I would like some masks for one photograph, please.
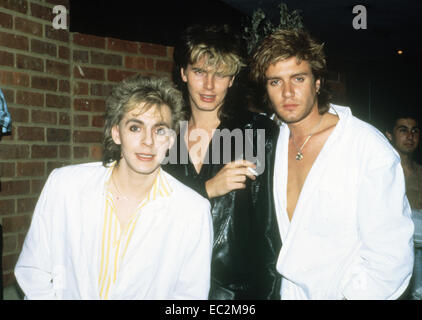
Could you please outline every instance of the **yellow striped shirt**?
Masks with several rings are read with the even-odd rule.
[[[158,168],[159,172],[153,185],[147,196],[139,205],[136,210],[136,213],[132,216],[124,230],[122,231],[116,214],[114,200],[112,194],[107,187],[107,191],[104,216],[101,239],[100,254],[100,265],[98,281],[100,296],[101,299],[109,299],[112,288],[116,282],[120,264],[122,263],[132,236],[136,228],[142,209],[150,202],[156,200],[161,197],[167,197],[171,194],[172,190],[166,178],[162,173],[162,169]],[[114,166],[109,168],[112,170]]]

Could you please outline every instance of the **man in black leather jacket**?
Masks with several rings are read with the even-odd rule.
[[[186,122],[182,125],[175,144],[170,152],[169,163],[162,168],[211,201],[214,232],[214,238],[209,299],[280,299],[280,277],[275,267],[281,244],[274,208],[273,193],[273,168],[276,143],[278,135],[278,126],[264,115],[248,112],[247,107],[246,94],[234,79],[244,65],[240,40],[227,26],[194,26],[187,29],[175,49],[174,56],[177,72],[175,79],[185,95],[186,106],[185,110]],[[231,133],[242,139],[227,138]]]

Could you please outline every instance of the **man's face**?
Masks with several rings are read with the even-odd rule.
[[[212,68],[206,66],[207,57],[203,57],[193,65],[189,64],[186,69],[182,68],[181,73],[182,80],[187,83],[187,87],[189,92],[190,104],[191,108],[203,111],[214,111],[219,109],[223,105],[225,97],[229,88],[233,85],[234,76],[226,76],[219,73]]]
[[[387,136],[397,150],[399,152],[403,154],[412,154],[416,149],[418,145],[419,141],[420,133],[420,129],[417,123],[414,119],[410,118],[402,118],[397,120],[392,133],[387,132]]]
[[[137,105],[137,107],[125,114],[120,123],[112,128],[112,137],[114,142],[121,145],[121,150],[122,158],[120,161],[119,166],[131,172],[147,175],[152,174],[159,167],[165,156],[167,151],[172,145],[174,141],[174,136],[171,127],[172,116],[170,108],[164,104],[160,109],[153,105],[148,111],[143,111],[144,104]]]
[[[276,113],[280,119],[287,123],[295,123],[300,121],[308,116],[313,108],[317,108],[317,92],[320,86],[320,80],[315,80],[308,62],[303,60],[298,64],[296,56],[276,62],[268,67],[265,74],[266,80],[266,88],[268,96]]]

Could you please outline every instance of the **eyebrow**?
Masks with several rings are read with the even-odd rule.
[[[128,119],[125,123],[125,125],[129,124],[130,122],[134,122],[139,124],[141,125],[145,125],[145,123],[144,122],[140,120],[135,118],[130,118],[132,119]],[[153,127],[166,126],[164,127],[170,128],[169,124],[163,121],[161,121],[154,124]]]
[[[401,125],[396,128],[398,129],[404,129],[402,128],[406,129],[410,129],[412,130],[416,129],[420,129],[420,127],[418,126],[409,127],[404,125]]]
[[[300,76],[305,76],[310,74],[307,72],[299,72],[301,73],[296,73],[290,76],[290,78],[292,78]],[[281,79],[281,77],[275,76],[273,77],[267,77],[266,80],[274,80]]]

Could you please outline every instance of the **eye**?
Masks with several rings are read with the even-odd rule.
[[[276,79],[272,79],[274,80],[269,80],[269,85],[272,86],[276,86],[280,84],[280,80]]]
[[[414,134],[419,134],[420,133],[420,129],[418,128],[414,128],[410,131]]]
[[[195,74],[201,76],[199,75],[203,75],[205,73],[204,70],[199,69],[195,69],[193,70]]]
[[[130,131],[133,132],[137,132],[141,130],[141,128],[139,126],[135,125],[131,125],[129,128]]]
[[[302,76],[298,76],[300,77],[296,77],[295,80],[298,82],[304,82],[305,80],[306,79]]]
[[[162,136],[167,135],[167,131],[168,131],[166,127],[158,127],[160,128],[156,128],[155,133],[157,135]]]

